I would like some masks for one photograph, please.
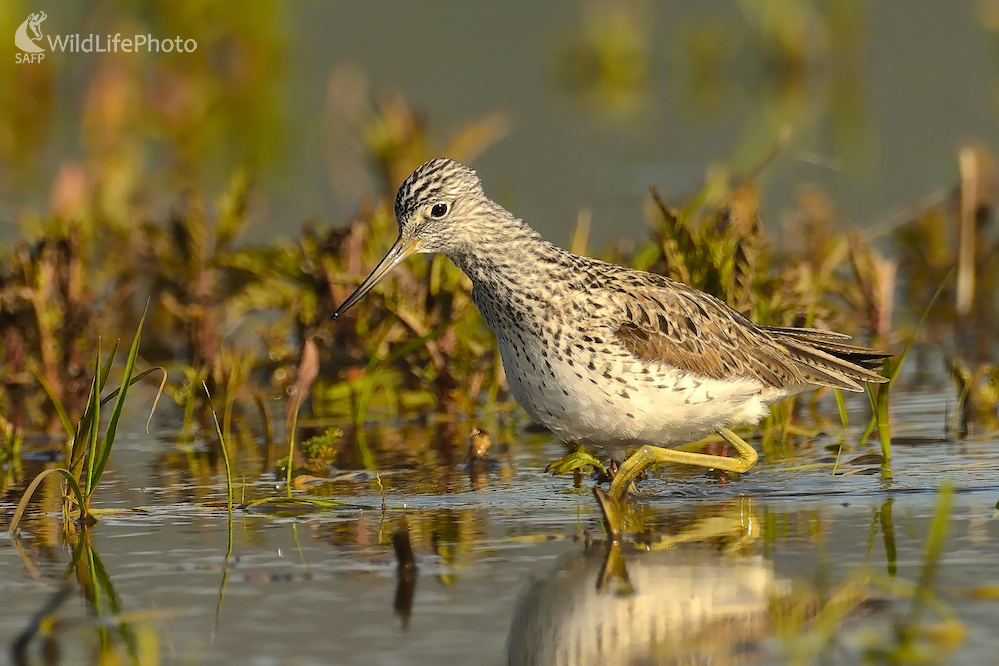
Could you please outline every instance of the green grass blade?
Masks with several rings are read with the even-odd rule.
[[[841,389],[833,389],[841,423],[841,427],[845,430],[848,426],[848,414],[846,408],[844,396]],[[840,461],[840,457],[845,443],[845,438],[841,437],[834,465],[832,471],[832,476],[837,473]]]
[[[286,476],[286,491],[288,499],[292,497],[292,480],[294,464],[294,455],[296,443],[296,437],[299,413],[302,400],[302,395],[296,391],[295,400],[295,407],[292,412],[287,435],[289,443]],[[367,382],[367,373],[365,377],[365,382]]]
[[[8,531],[11,536],[15,536],[18,532],[17,527],[22,517],[28,502],[44,478],[52,474],[57,473],[64,476],[78,504],[82,509],[84,501],[83,495],[76,479],[69,471],[63,468],[51,468],[43,471],[36,476],[26,489],[21,498],[9,524]]]
[[[212,403],[211,395],[206,382],[202,380],[202,385],[205,391],[221,447],[226,475],[227,503],[227,551],[225,557],[222,576],[216,608],[215,619],[212,630],[212,643],[216,633],[224,599],[226,586],[230,570],[229,564],[233,549],[233,502],[234,502],[231,471],[225,439],[217,414]],[[289,470],[291,466],[291,454],[289,454]]]
[[[120,419],[128,389],[131,385],[136,360],[138,355],[141,334],[148,307],[148,303],[142,313],[126,362],[121,386],[107,426],[98,461],[94,469],[93,486],[97,485],[106,467],[115,439]],[[114,349],[107,365],[109,370],[114,353]]]
[[[212,403],[211,395],[206,382],[203,380],[202,385],[208,400],[209,406],[220,442],[226,475],[227,503],[230,526],[230,535],[229,552],[231,555],[232,545],[232,533],[231,526],[233,514],[233,492],[231,470],[228,456],[226,443],[220,423]]]
[[[137,375],[134,375],[128,383],[129,387],[133,386],[147,376],[155,372],[159,371],[164,373],[166,377],[166,371],[162,366],[157,366],[143,371]],[[117,397],[121,391],[121,387],[120,387],[101,399],[100,406],[105,406]],[[162,391],[162,386],[165,386],[165,381],[161,381],[161,389],[157,396],[157,399]]]
[[[902,628],[903,640],[915,640],[915,633],[919,628],[922,614],[932,595],[932,586],[946,540],[951,506],[954,489],[950,482],[943,482],[939,492],[939,501],[931,523],[925,547],[922,569],[916,587],[907,621]]]
[[[846,429],[848,426],[848,416],[845,403],[845,400],[841,389],[837,388],[833,390],[838,410],[842,428]]]
[[[120,341],[116,340],[115,344],[109,354],[104,366],[101,370],[99,386],[101,392],[106,386],[108,379],[116,354]]]
[[[39,368],[34,362],[29,362],[29,369],[42,386],[55,409],[70,440],[74,440],[76,435],[76,431],[60,399],[55,393],[53,388]]]
[[[98,337],[97,350],[95,362],[95,390],[91,395],[91,402],[88,408],[90,416],[90,424],[87,455],[87,468],[84,487],[84,504],[82,508],[83,514],[80,518],[86,518],[89,514],[89,503],[95,486],[93,474],[98,453],[99,439],[100,409],[100,401],[99,396],[100,390],[101,360],[100,337]]]
[[[877,423],[876,401],[874,395],[874,390],[870,384],[865,384],[865,392],[869,400],[872,412],[872,415],[867,425],[860,438],[859,442],[862,446],[868,440]]]
[[[876,406],[875,412],[879,437],[881,443],[882,455],[882,464],[886,466],[890,465],[891,454],[890,447],[891,441],[889,413],[888,412],[890,388],[891,382],[878,385],[875,390]],[[886,359],[889,368],[891,368],[891,359]]]
[[[80,472],[80,467],[85,458],[84,454],[86,442],[90,432],[90,426],[93,420],[92,403],[93,405],[95,395],[99,395],[98,386],[99,377],[95,376],[91,384],[91,388],[87,402],[87,406],[77,426],[75,435],[71,449],[69,461],[69,469],[75,476],[79,476]]]
[[[898,357],[898,361],[894,369],[890,374],[889,384],[893,384],[899,375],[902,366],[916,340],[918,334],[924,325],[930,312],[938,299],[942,294],[946,285],[955,271],[953,268],[942,281],[922,314],[920,319],[913,333],[909,338],[902,352]]]
[[[889,381],[886,386],[891,387],[895,382],[908,355],[928,317],[934,305],[943,292],[946,285],[954,273],[953,268],[942,281],[922,314],[920,319],[893,368],[887,374]],[[872,415],[860,439],[861,444],[865,443],[872,432],[878,425],[878,398],[880,394],[875,392],[868,383],[867,391],[872,407]],[[883,398],[887,407],[887,390]],[[892,365],[887,363],[888,367]]]

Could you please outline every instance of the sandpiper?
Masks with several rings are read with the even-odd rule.
[[[717,298],[665,277],[572,254],[544,240],[536,231],[487,197],[475,172],[454,160],[439,158],[423,164],[402,183],[393,206],[401,233],[389,253],[335,312],[334,320],[356,303],[396,266],[414,253],[444,253],[471,279],[475,303],[497,338],[510,392],[529,415],[565,441],[604,448],[621,465],[610,487],[611,499],[622,501],[637,474],[654,463],[680,463],[737,472],[747,472],[757,461],[757,452],[728,428],[758,422],[773,403],[810,388],[831,387],[860,392],[865,382],[886,382],[878,372],[887,353],[842,342],[850,336],[827,330],[758,326]],[[716,432],[736,450],[734,458],[676,450],[672,447],[701,439]],[[625,461],[626,451],[638,449]]]

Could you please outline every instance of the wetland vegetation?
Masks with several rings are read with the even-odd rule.
[[[854,230],[820,188],[805,187],[779,224],[764,215],[766,169],[790,148],[792,129],[776,133],[747,169],[711,168],[692,192],[668,192],[647,181],[647,236],[634,242],[591,243],[588,217],[581,215],[568,241],[573,251],[669,276],[717,296],[759,323],[841,330],[895,356],[884,371],[893,380],[858,398],[822,390],[780,403],[759,427],[739,432],[762,453],[761,467],[742,478],[690,469],[657,469],[635,499],[625,544],[608,544],[590,491],[605,461],[581,450],[592,468],[552,478],[544,467],[570,451],[530,422],[510,396],[492,334],[476,310],[467,279],[444,257],[409,260],[336,323],[329,316],[375,265],[395,236],[394,189],[413,168],[439,154],[470,163],[514,129],[496,113],[453,127],[437,127],[396,91],[350,99],[349,127],[374,184],[348,219],[303,221],[293,233],[262,241],[248,233],[256,194],[254,168],[234,168],[216,188],[197,181],[202,162],[233,132],[252,162],[269,160],[280,39],[271,28],[276,6],[261,4],[185,61],[170,57],[138,66],[109,56],[90,70],[78,125],[88,156],[58,166],[45,212],[16,219],[17,234],[0,249],[0,510],[3,593],[17,599],[0,621],[15,663],[194,663],[243,659],[259,646],[262,655],[318,662],[334,651],[346,662],[467,657],[484,644],[516,663],[553,663],[571,646],[594,664],[613,654],[671,664],[689,659],[910,663],[994,655],[997,580],[988,562],[999,539],[992,507],[999,498],[994,446],[999,439],[999,366],[996,342],[999,257],[993,161],[988,149],[971,143],[955,152],[952,182],[888,222]],[[587,8],[570,35],[554,42],[550,77],[578,103],[614,116],[633,103],[652,75],[641,3],[607,3]],[[786,93],[819,62],[794,27],[773,21],[759,3],[744,3],[757,41],[743,41]],[[14,164],[44,123],[45,94],[35,93],[3,119],[5,160]],[[591,644],[626,599],[654,636],[638,638],[638,619]],[[150,20],[182,32],[214,17],[194,2],[189,11]],[[12,73],[20,90],[46,90],[49,69]],[[342,630],[324,620],[324,603],[358,616]],[[169,147],[168,167],[142,157],[150,142]],[[670,600],[699,595],[719,606],[695,611]],[[690,46],[702,66],[726,69],[740,56],[719,64]],[[153,206],[150,188],[170,191],[169,206]],[[708,440],[690,448],[720,454],[721,442]],[[704,25],[687,37],[711,37]]]

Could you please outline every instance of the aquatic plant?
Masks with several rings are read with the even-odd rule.
[[[21,432],[10,423],[7,419],[0,415],[0,493],[5,492],[11,484],[21,476],[21,451],[23,444],[23,437]]]
[[[46,429],[59,423],[51,405],[59,404],[70,418],[78,418],[86,408],[89,385],[86,358],[93,354],[96,341],[93,331],[110,330],[128,291],[127,278],[103,281],[82,226],[55,219],[37,242],[20,241],[0,262],[0,338],[4,340],[3,389],[0,393],[0,407],[16,427],[23,427],[28,424]],[[48,396],[38,390],[43,385]]]
[[[90,505],[109,459],[129,387],[157,369],[151,369],[133,375],[138,354],[140,337],[145,316],[144,310],[125,363],[121,383],[118,389],[102,398],[102,394],[107,385],[117,349],[117,342],[102,365],[99,341],[95,360],[93,378],[85,412],[75,427],[67,418],[63,423],[71,443],[65,467],[52,467],[38,474],[25,491],[11,519],[8,529],[11,534],[16,534],[19,522],[34,491],[48,475],[57,473],[63,476],[68,488],[63,500],[63,518],[66,523],[74,513],[78,514],[77,521],[84,526],[97,522]],[[112,399],[116,400],[102,438],[99,434],[101,419],[101,407]],[[58,397],[51,393],[50,398],[58,405]],[[66,411],[58,406],[59,414],[65,417]],[[75,509],[70,505],[75,502]]]
[[[653,188],[653,243],[637,251],[632,262],[635,267],[658,272],[716,296],[758,323],[776,326],[812,326],[856,331],[858,322],[845,308],[850,284],[841,271],[846,255],[846,235],[829,235],[827,222],[807,209],[801,211],[795,228],[800,237],[793,241],[803,249],[797,253],[780,254],[770,249],[759,214],[759,196],[753,181],[730,182],[726,173],[715,173],[697,193],[679,207],[671,205]]]
[[[999,430],[999,365],[986,362],[979,365],[973,372],[962,359],[950,359],[947,363],[947,369],[956,389],[959,407],[954,416],[953,430],[961,436],[967,436],[982,430]]]
[[[343,435],[343,430],[332,426],[320,435],[308,439],[302,442],[301,450],[305,460],[305,466],[315,469],[320,469],[326,466],[332,459]]]
[[[433,414],[441,431],[418,441],[430,449],[456,441],[466,419],[508,424],[524,420],[510,399],[492,335],[475,309],[467,279],[445,259],[412,260],[399,267],[366,301],[332,326],[331,311],[371,269],[397,231],[391,206],[397,183],[426,158],[444,153],[468,161],[507,130],[503,117],[493,114],[463,127],[444,146],[433,143],[424,120],[395,92],[369,97],[365,87],[348,119],[363,145],[377,184],[350,221],[339,226],[311,220],[293,237],[252,245],[243,238],[253,188],[247,171],[237,171],[215,202],[191,189],[162,221],[138,206],[103,197],[111,172],[84,179],[69,165],[59,175],[59,207],[52,219],[25,223],[35,238],[0,256],[0,332],[5,342],[0,407],[10,425],[9,452],[20,433],[78,421],[89,410],[95,329],[113,335],[134,319],[131,294],[148,292],[157,306],[141,346],[143,360],[168,367],[167,395],[182,409],[185,434],[213,430],[202,381],[217,395],[221,430],[237,458],[270,462],[275,435],[268,396],[286,392],[283,442],[295,442],[299,422],[322,429],[334,424],[345,432],[335,455],[342,463],[376,469],[394,456],[390,438],[371,426],[397,417]],[[833,205],[814,190],[804,191],[786,226],[783,250],[772,249],[760,215],[755,173],[736,179],[722,169],[710,171],[701,190],[679,201],[652,191],[652,238],[630,253],[617,246],[603,254],[609,259],[662,273],[720,297],[757,322],[772,325],[809,325],[857,333],[868,331],[878,346],[954,338],[957,294],[950,286],[916,337],[908,314],[924,310],[930,277],[942,277],[969,254],[968,228],[973,229],[975,295],[999,281],[994,240],[988,233],[987,158],[963,159],[959,193],[917,212],[899,224],[862,234],[845,232]],[[991,429],[988,369],[994,361],[983,334],[994,317],[987,299],[975,296],[967,313],[976,337],[951,356],[961,400],[972,429],[976,419]],[[830,414],[817,406],[822,392],[777,407],[759,429],[761,448],[771,456],[788,455],[829,421]],[[872,396],[872,427],[882,436],[883,457],[888,460],[887,392]],[[878,236],[896,241],[895,253],[870,242]],[[846,426],[846,403],[837,397],[838,421]],[[898,268],[925,264],[928,269],[917,274]],[[582,226],[573,247],[586,250]],[[123,223],[128,214],[144,221],[136,227]],[[255,438],[257,413],[265,434]],[[86,200],[114,204],[108,211]]]

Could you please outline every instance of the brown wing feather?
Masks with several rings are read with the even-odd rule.
[[[758,326],[719,300],[686,285],[662,279],[662,284],[650,284],[623,294],[625,316],[614,332],[616,339],[635,357],[645,362],[658,362],[688,372],[715,379],[742,377],[759,380],[766,388],[781,389],[796,385],[826,386],[860,392],[862,382],[885,381],[876,371],[888,355],[874,350],[836,342],[849,336],[829,331]]]

